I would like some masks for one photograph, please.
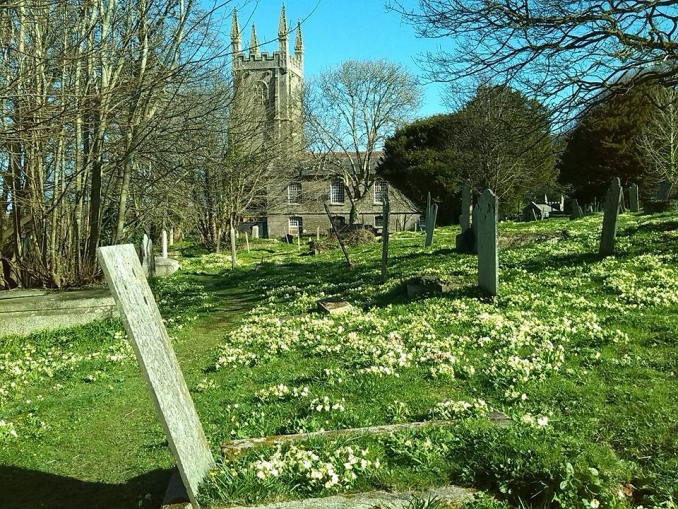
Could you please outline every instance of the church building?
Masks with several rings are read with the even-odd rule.
[[[318,227],[324,235],[332,227],[323,206],[328,206],[332,220],[339,227],[348,224],[351,205],[341,173],[324,162],[328,158],[317,158],[305,151],[302,118],[302,99],[304,48],[301,23],[297,22],[292,31],[288,22],[283,4],[278,23],[278,50],[271,54],[260,50],[256,29],[252,24],[247,55],[242,48],[242,34],[235,9],[233,13],[231,31],[232,69],[236,111],[241,122],[247,122],[252,128],[250,140],[254,147],[262,148],[270,154],[270,163],[277,166],[267,190],[267,202],[265,217],[260,218],[268,237],[275,238],[290,234],[314,235]],[[382,207],[384,195],[388,193],[391,212],[389,226],[392,231],[414,229],[420,218],[420,211],[396,190],[377,178],[367,196],[361,200],[357,212],[357,221],[380,230],[383,225]],[[290,35],[294,31],[294,51],[290,51]]]

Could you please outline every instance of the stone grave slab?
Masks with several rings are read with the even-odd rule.
[[[339,298],[330,298],[317,301],[318,309],[321,312],[333,315],[349,312],[354,308],[350,303]]]
[[[98,248],[98,257],[108,284],[119,309],[123,321],[151,395],[190,501],[195,509],[199,507],[196,498],[199,484],[215,464],[202,427],[152,293],[132,244]]]

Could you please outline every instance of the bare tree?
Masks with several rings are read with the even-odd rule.
[[[373,170],[385,140],[398,127],[412,118],[420,105],[421,91],[416,78],[402,66],[382,60],[370,61],[346,61],[338,67],[324,71],[310,84],[306,98],[306,133],[313,152],[320,158],[327,169],[343,180],[351,206],[351,223],[356,218],[360,203],[374,183],[375,175]]]
[[[654,182],[669,181],[675,185],[678,181],[678,91],[674,88],[656,86],[650,88],[646,94],[652,106],[652,111],[647,120],[642,126],[637,139],[637,144],[650,177]]]
[[[620,90],[632,83],[657,81],[666,84],[678,83],[678,44],[676,40],[678,17],[675,1],[666,0],[638,0],[601,2],[596,0],[420,0],[418,9],[409,8],[399,0],[387,0],[388,7],[402,14],[416,29],[421,37],[445,39],[452,48],[427,55],[429,78],[462,86],[465,78],[472,77],[510,84],[523,90],[531,90],[560,108],[560,112],[567,113],[595,100],[602,90]]]

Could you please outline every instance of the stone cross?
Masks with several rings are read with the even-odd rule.
[[[103,270],[107,283],[116,302],[148,388],[158,416],[161,422],[188,496],[195,509],[199,507],[196,498],[199,485],[211,469],[215,467],[215,462],[163,322],[150,288],[146,280],[132,244],[98,248],[98,258]]]
[[[496,195],[490,190],[486,189],[479,197],[477,208],[478,244],[478,284],[481,289],[493,296],[497,295],[498,279],[498,261],[497,238],[498,204]]]
[[[167,231],[163,229],[162,232],[162,258],[168,258],[168,238]]]
[[[258,225],[254,225],[253,227],[252,225],[252,239],[258,239],[259,237],[259,227]]]
[[[621,195],[621,180],[617,177],[612,180],[612,183],[608,191],[604,214],[603,225],[599,250],[601,256],[613,255],[617,228],[617,221],[620,207]]]
[[[639,190],[637,184],[632,184],[629,188],[629,208],[631,212],[639,212]]]
[[[470,228],[471,224],[471,191],[470,186],[465,182],[462,187],[462,205],[460,221],[462,235]]]
[[[657,194],[657,199],[660,201],[665,201],[669,199],[672,187],[672,183],[668,181],[663,181],[660,185]]]

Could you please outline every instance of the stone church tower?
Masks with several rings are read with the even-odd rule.
[[[278,50],[272,53],[260,52],[258,38],[253,24],[251,28],[250,41],[247,56],[242,50],[242,36],[235,8],[233,12],[231,32],[232,69],[235,103],[236,121],[248,130],[247,137],[255,148],[263,147],[271,150],[278,155],[290,157],[302,149],[302,94],[303,72],[303,43],[300,23],[297,22],[294,39],[294,54],[290,53],[288,45],[290,33],[283,4],[280,16],[278,30]]]

